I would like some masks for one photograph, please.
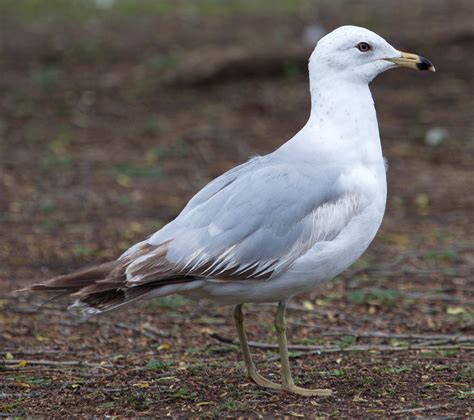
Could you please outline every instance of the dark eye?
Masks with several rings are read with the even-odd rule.
[[[359,51],[363,52],[367,52],[371,50],[373,48],[366,42],[362,42],[358,43],[356,47],[357,47]]]

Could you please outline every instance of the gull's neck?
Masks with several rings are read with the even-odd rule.
[[[342,79],[325,79],[321,82],[315,81],[310,81],[311,105],[311,113],[307,125],[316,128],[320,134],[320,139],[324,141],[325,135],[338,136],[339,139],[349,143],[362,141],[379,142],[379,134],[376,113],[372,96],[367,83],[349,81]]]
[[[308,122],[292,139],[280,147],[278,151],[290,150],[306,159],[326,161],[330,160],[335,162],[343,161],[383,167],[383,159],[374,104],[368,85],[344,80],[332,80],[326,79],[321,83],[310,82],[311,98],[311,112]]]

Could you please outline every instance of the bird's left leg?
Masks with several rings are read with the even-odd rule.
[[[243,320],[244,322],[243,304],[238,304],[240,305],[236,305],[233,311],[233,315],[236,326],[238,332],[241,349],[248,374],[253,381],[257,384],[263,387],[274,389],[282,389],[282,386],[268,380],[259,374],[253,361],[251,355],[245,330]]]
[[[307,389],[299,387],[295,385],[290,371],[289,358],[287,346],[286,327],[286,321],[285,317],[286,307],[286,301],[281,301],[279,304],[275,319],[275,328],[277,333],[280,355],[283,390],[296,394],[306,396],[328,396],[332,395],[332,391],[329,389]]]

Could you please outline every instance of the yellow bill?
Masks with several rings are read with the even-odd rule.
[[[400,53],[400,57],[392,58],[388,58],[385,60],[395,63],[396,65],[411,68],[418,70],[426,71],[427,70],[435,72],[435,68],[431,62],[427,59],[419,55],[415,54],[398,51]]]

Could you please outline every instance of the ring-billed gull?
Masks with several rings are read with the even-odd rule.
[[[72,306],[87,316],[118,308],[142,298],[149,298],[177,293],[195,299],[207,299],[218,303],[236,305],[233,313],[248,374],[259,385],[303,395],[328,396],[332,391],[324,389],[304,389],[295,385],[290,372],[285,325],[285,307],[290,298],[318,287],[322,282],[334,278],[360,257],[374,238],[384,216],[386,197],[386,177],[374,104],[368,85],[374,77],[388,69],[398,66],[435,71],[431,62],[421,56],[400,52],[375,33],[361,27],[345,26],[333,31],[319,41],[309,60],[311,112],[308,122],[294,137],[270,154],[253,158],[218,177],[195,195],[175,219],[147,239],[131,247],[115,261],[62,276],[32,286],[27,290],[43,290],[72,295],[78,298]],[[259,374],[252,360],[243,321],[243,303],[279,302],[275,320],[281,360],[281,384],[271,382]]]

